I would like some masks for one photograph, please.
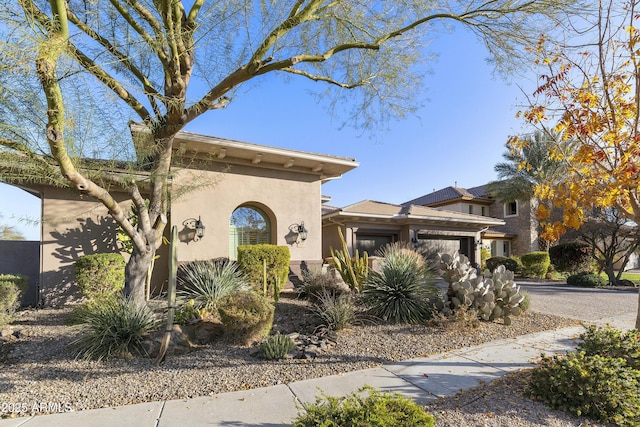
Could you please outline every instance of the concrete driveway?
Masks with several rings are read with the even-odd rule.
[[[563,283],[540,281],[533,279],[516,279],[516,283],[531,294],[531,304],[530,309],[537,312],[556,315],[575,319],[589,323],[608,324],[617,327],[630,328],[634,326],[638,307],[638,288],[632,288],[620,290],[593,288],[583,288],[568,286]]]

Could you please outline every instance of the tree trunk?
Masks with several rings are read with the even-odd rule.
[[[604,266],[604,270],[609,280],[609,285],[613,286],[617,286],[618,285],[618,281],[614,267],[608,260]]]
[[[146,290],[145,292],[147,275],[150,274],[150,267],[153,261],[155,253],[154,251],[145,251],[143,254],[134,247],[133,252],[126,266],[125,273],[125,295],[134,301],[139,305],[144,305],[146,302]]]

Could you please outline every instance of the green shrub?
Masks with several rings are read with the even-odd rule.
[[[151,332],[157,329],[159,324],[151,311],[145,306],[138,305],[133,301],[121,297],[113,299],[113,303],[96,305],[86,312],[83,317],[82,329],[79,337],[71,343],[76,350],[76,358],[103,360],[113,357],[129,357],[134,354],[146,356],[142,344],[143,339]]]
[[[440,292],[433,280],[436,276],[436,272],[428,268],[421,255],[401,244],[394,243],[384,247],[381,253],[382,259],[380,271],[370,270],[363,292],[364,300],[370,307],[369,311],[371,315],[385,321],[396,323],[419,323],[431,318],[436,302],[441,299]]]
[[[181,300],[186,301],[193,300],[195,310],[203,309],[212,313],[217,313],[219,302],[222,298],[232,293],[242,290],[249,290],[249,285],[245,277],[241,272],[236,263],[228,261],[193,261],[181,267],[178,276],[178,281],[182,288],[178,293]]]
[[[601,287],[606,285],[607,281],[599,275],[591,272],[581,272],[574,275],[569,276],[566,280],[567,285],[582,287]]]
[[[545,251],[538,251],[525,254],[520,257],[523,268],[522,274],[528,277],[541,278],[545,278],[550,262],[549,253]]]
[[[290,265],[290,254],[289,247],[264,244],[257,245],[242,245],[238,247],[238,263],[242,272],[245,274],[251,286],[257,291],[268,297],[277,297],[284,287],[287,281]],[[265,277],[264,264],[266,260],[266,290],[264,281]]]
[[[97,295],[93,298],[76,305],[74,307],[68,318],[66,320],[66,324],[75,325],[84,323],[86,316],[90,314],[104,305],[111,305],[115,304],[117,299],[122,298],[122,295],[110,294],[105,294],[101,295]]]
[[[8,323],[12,320],[15,309],[19,307],[22,293],[26,290],[29,280],[27,276],[21,275],[13,275],[5,274],[0,276],[0,326]]]
[[[605,328],[597,327],[592,325],[580,336],[581,342],[577,345],[578,351],[582,351],[588,356],[599,355],[604,357],[619,358],[624,359],[629,367],[640,370],[640,343],[639,332],[635,329],[625,332],[615,329],[609,327]]]
[[[283,358],[297,346],[289,336],[277,334],[267,338],[267,339],[262,342],[260,347],[264,358],[268,360],[278,360]]]
[[[513,273],[517,273],[519,268],[518,261],[514,259],[500,256],[495,256],[497,257],[492,257],[486,260],[486,268],[490,271],[494,271],[499,265],[504,265],[506,269],[513,272]]]
[[[125,274],[125,262],[123,256],[118,253],[101,253],[97,254],[86,255],[79,257],[75,264],[75,275],[77,284],[84,296],[90,299],[99,297],[104,294],[115,294],[124,288]]]
[[[326,290],[322,294],[318,296],[318,303],[314,306],[313,310],[321,319],[328,328],[334,330],[340,330],[352,325],[356,320],[356,309],[351,295],[347,293],[343,294],[336,294]]]
[[[267,336],[273,324],[274,312],[274,305],[264,297],[252,291],[239,291],[223,298],[220,302],[218,310],[226,335],[234,342],[245,344],[249,344],[253,341]]]
[[[409,399],[398,394],[382,393],[370,387],[359,390],[359,394],[354,393],[343,397],[322,396],[317,398],[315,403],[304,405],[305,413],[299,415],[292,423],[292,427],[435,427],[435,419],[421,407]],[[367,396],[362,395],[364,391],[368,392]]]
[[[174,324],[187,325],[202,319],[202,315],[205,310],[196,308],[194,299],[192,299],[181,305],[176,309],[174,317]],[[217,311],[216,309],[215,315],[217,315]]]
[[[543,401],[553,409],[563,409],[577,416],[585,416],[597,421],[623,426],[640,426],[640,371],[627,367],[624,359],[605,357],[598,355],[588,356],[583,352],[574,352],[563,356],[544,357],[538,366],[533,370],[528,390],[531,395]]]
[[[303,273],[303,282],[295,288],[300,296],[313,301],[318,301],[324,294],[326,292],[336,295],[341,295],[350,291],[349,287],[338,279],[332,272],[325,272],[320,268],[313,268]]]
[[[490,257],[491,259],[491,251],[488,249],[484,247],[482,247],[481,250],[481,269],[483,270],[488,267],[486,267],[486,262]]]
[[[521,312],[526,312],[529,310],[531,301],[531,294],[527,291],[520,290],[520,294],[521,294],[523,298],[519,305],[519,308],[523,311]]]
[[[567,243],[562,243],[549,248],[550,262],[558,272],[573,274],[583,271],[588,271],[593,261],[589,244],[578,242],[569,242]]]

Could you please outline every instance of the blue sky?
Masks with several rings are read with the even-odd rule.
[[[360,163],[359,168],[323,186],[323,194],[333,197],[330,205],[342,207],[365,199],[394,203],[401,203],[438,189],[457,184],[461,187],[473,187],[495,179],[494,165],[501,161],[508,136],[523,132],[522,122],[514,117],[524,98],[519,85],[530,91],[535,84],[519,75],[510,83],[493,76],[493,67],[486,63],[487,50],[469,33],[460,29],[453,33],[441,35],[428,49],[439,55],[422,87],[417,88],[425,104],[415,115],[389,124],[388,131],[382,134],[360,136],[357,130],[347,127],[341,128],[341,118],[332,119],[323,107],[305,90],[318,83],[296,80],[285,83],[278,79],[271,78],[233,100],[226,109],[210,112],[189,125],[187,131],[260,144],[354,158]],[[18,219],[24,217],[39,218],[40,199],[0,183],[0,224],[14,225],[29,239],[39,240],[39,227],[28,225]]]

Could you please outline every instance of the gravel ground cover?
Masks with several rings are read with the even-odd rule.
[[[524,395],[531,369],[510,373],[499,379],[472,389],[461,392],[454,396],[440,399],[433,403],[427,405],[426,409],[436,417],[436,427],[601,427],[607,424],[596,423],[584,418],[577,418],[560,411],[551,411],[542,403],[529,399]]]
[[[512,325],[507,327],[499,323],[481,323],[478,328],[442,320],[429,325],[374,325],[365,323],[339,332],[337,344],[330,353],[311,360],[266,361],[250,355],[247,347],[230,346],[221,342],[199,347],[188,354],[171,356],[160,366],[155,366],[152,360],[139,358],[124,360],[117,359],[103,362],[74,360],[69,344],[79,332],[64,323],[71,311],[67,309],[26,310],[19,313],[12,329],[19,332],[19,338],[14,343],[0,342],[0,402],[11,402],[29,407],[40,402],[59,403],[75,411],[152,401],[187,398],[274,385],[379,366],[384,363],[435,354],[492,341],[576,324],[575,320],[531,312],[515,319]],[[519,373],[502,380],[431,404],[429,410],[438,416],[438,425],[465,426],[572,426],[597,424],[581,424],[564,414],[547,411],[544,407],[521,396],[522,380]],[[293,298],[282,298],[277,305],[274,328],[282,333],[308,331],[315,323],[307,303]],[[11,414],[5,411],[0,417],[29,415],[29,410]],[[509,402],[518,402],[514,408]],[[38,414],[47,413],[39,409]]]

